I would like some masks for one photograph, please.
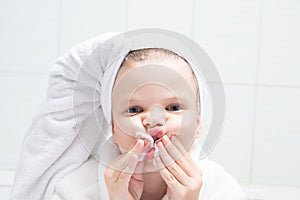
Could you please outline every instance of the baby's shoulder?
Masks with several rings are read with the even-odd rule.
[[[211,175],[215,174],[222,175],[229,175],[229,173],[225,170],[223,166],[218,163],[214,161],[209,159],[210,158],[206,158],[202,160],[199,160],[197,163],[200,168],[207,173],[209,173]]]
[[[246,197],[242,189],[236,179],[224,169],[221,165],[216,162],[207,158],[205,159],[198,161],[198,165],[202,171],[203,177],[203,189],[202,196],[204,196],[200,199],[210,199],[211,197],[215,197],[212,199],[223,199],[238,200],[242,200],[246,199]]]

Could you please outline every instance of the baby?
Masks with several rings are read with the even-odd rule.
[[[203,188],[203,172],[197,162],[197,158],[192,158],[190,154],[195,141],[201,134],[201,127],[199,93],[197,81],[189,64],[184,58],[166,49],[151,48],[132,51],[128,53],[119,70],[115,81],[112,93],[112,126],[113,140],[123,154],[111,163],[104,174],[106,186],[111,199],[160,199],[164,198],[180,200],[184,199],[195,200],[200,198]],[[244,198],[241,191],[240,199]],[[227,191],[230,193],[235,191]]]
[[[143,49],[130,52],[123,62],[117,75],[112,93],[112,117],[113,141],[127,158],[116,161],[106,172],[105,177],[106,183],[111,199],[120,199],[126,197],[130,199],[161,199],[166,195],[171,199],[198,199],[202,184],[202,172],[186,151],[200,134],[201,128],[201,122],[199,114],[199,108],[198,87],[189,64],[182,58],[169,50],[159,49]],[[145,159],[138,159],[139,154],[145,154]],[[138,172],[137,169],[144,169]],[[142,172],[150,172],[140,174]]]

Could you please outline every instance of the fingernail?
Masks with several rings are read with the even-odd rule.
[[[172,135],[171,140],[172,142],[173,140],[173,142],[177,140],[176,136],[174,135]]]
[[[160,141],[157,143],[158,149],[162,149],[163,147],[163,145],[161,141]]]
[[[136,141],[136,145],[140,144],[138,143],[144,142],[142,139],[138,138]]]
[[[135,144],[134,149],[134,150],[138,148],[140,145],[144,146],[144,141],[142,139],[138,139]]]
[[[170,140],[168,136],[166,134],[165,136],[164,134],[163,139],[166,144],[169,144],[170,142]]]

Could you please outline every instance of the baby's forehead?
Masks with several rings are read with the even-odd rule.
[[[180,96],[183,92],[187,92],[191,95],[195,95],[198,91],[195,89],[196,85],[195,86],[193,75],[189,67],[185,62],[171,61],[163,61],[161,62],[150,62],[136,63],[130,66],[122,66],[123,70],[118,73],[113,90],[114,95],[124,94],[124,92],[131,93],[137,90],[137,89],[146,85],[152,84],[159,85],[165,88],[167,88],[171,91]]]
[[[190,85],[194,87],[198,87],[197,84],[195,86],[195,81],[196,79],[192,70],[192,69],[186,61],[178,57],[178,58],[169,59],[171,58],[162,59],[155,59],[136,62],[132,62],[123,64],[120,68],[115,81],[116,82],[126,74],[130,73],[136,69],[140,69],[139,72],[140,70],[139,78],[141,78],[145,77],[149,78],[149,74],[146,73],[148,73],[155,74],[163,78],[163,77],[167,78],[169,76],[173,75],[172,79],[173,77],[173,79],[177,78],[186,80]],[[156,66],[154,67],[150,67],[148,66]],[[175,75],[180,75],[178,76],[174,76]]]

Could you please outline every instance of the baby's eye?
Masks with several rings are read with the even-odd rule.
[[[170,105],[166,107],[166,110],[171,111],[179,111],[183,108],[179,105]]]
[[[132,107],[128,108],[127,112],[132,114],[137,113],[139,113],[143,111],[143,109],[139,107],[135,106],[136,107]]]

